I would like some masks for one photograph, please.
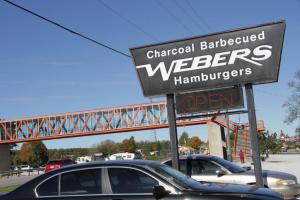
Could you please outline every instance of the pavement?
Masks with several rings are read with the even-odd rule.
[[[14,185],[20,185],[40,175],[36,171],[32,172],[29,172],[31,173],[25,172],[21,173],[21,176],[15,175],[8,177],[1,177],[0,180],[0,187],[4,187]],[[44,172],[38,172],[41,174]]]
[[[297,178],[298,182],[300,182],[300,154],[279,154],[277,155],[269,155],[269,158],[264,162],[262,162],[262,169],[268,170],[272,170],[277,171],[289,173],[295,175]]]
[[[267,161],[263,161],[261,162],[263,171],[264,170],[270,170],[283,172],[292,174],[296,176],[299,183],[300,181],[300,154],[273,154],[275,155],[270,154],[268,159],[265,160]],[[240,164],[241,166],[251,166],[253,170],[253,164],[252,166],[250,162],[246,162],[246,163],[242,165],[240,163],[236,163],[236,164]]]

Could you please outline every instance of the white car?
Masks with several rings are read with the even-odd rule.
[[[203,183],[228,183],[250,185],[255,185],[255,179],[254,170],[247,170],[233,163],[223,159],[215,156],[195,155],[185,156],[180,157],[180,171],[190,176],[196,180]],[[280,172],[276,171],[263,170],[263,179],[265,187],[269,188],[273,190],[282,194],[285,199],[292,199],[299,198],[300,192],[300,184],[298,184],[297,179],[294,175],[287,173]],[[171,166],[171,159],[161,162],[170,166]]]
[[[14,170],[18,171],[16,170],[26,171],[34,169],[29,165],[19,165],[14,168]]]

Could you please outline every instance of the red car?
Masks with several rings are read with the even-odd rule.
[[[49,160],[45,167],[45,171],[44,172],[46,173],[52,170],[59,168],[63,166],[75,164],[77,163],[69,159],[60,159],[58,160]]]

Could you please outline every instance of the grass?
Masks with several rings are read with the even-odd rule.
[[[0,187],[0,192],[8,192],[13,190],[17,188],[19,186],[17,185],[12,185],[10,186]]]

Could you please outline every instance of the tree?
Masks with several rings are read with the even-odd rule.
[[[101,141],[100,145],[97,146],[96,149],[97,152],[101,152],[103,155],[104,156],[106,157],[113,154],[117,152],[118,150],[116,143],[111,140],[106,140],[102,142]]]
[[[199,149],[202,142],[199,137],[195,136],[193,136],[193,137],[189,139],[188,144],[188,146],[192,147],[194,149],[200,150]]]
[[[20,151],[18,158],[22,163],[31,164],[43,164],[47,162],[48,160],[48,151],[45,145],[40,141],[36,141],[34,142],[28,142],[23,144]]]
[[[32,150],[33,150],[36,157],[36,160],[38,164],[43,164],[47,163],[48,159],[49,159],[48,154],[48,150],[42,141],[33,141],[35,142],[31,142]]]
[[[184,146],[186,146],[189,140],[189,136],[187,132],[183,132],[180,137],[179,140],[179,145]]]
[[[20,152],[21,151],[17,151],[12,155],[11,159],[13,159],[11,161],[14,166],[22,164],[22,162],[20,158],[20,154],[19,156]]]
[[[13,143],[14,144],[9,144],[9,148],[10,152],[11,163],[14,165],[17,165],[19,161],[18,158],[18,151],[17,151],[13,148],[17,147],[17,144]]]
[[[51,150],[49,152],[49,158],[52,159],[61,159],[62,157],[61,152],[60,154],[59,150],[55,149]]]
[[[299,137],[300,137],[300,127],[298,128],[296,128],[295,133],[296,131],[296,136]]]
[[[136,149],[136,146],[135,141],[133,136],[131,136],[130,139],[124,139],[121,145],[121,147],[122,151],[131,153],[135,153]]]
[[[281,149],[281,143],[278,137],[277,138],[277,133],[275,132],[271,134],[267,131],[268,132],[260,133],[259,136],[260,148],[261,152],[266,152],[264,151],[269,150],[273,153],[278,153]]]
[[[260,149],[261,152],[265,152],[267,149],[267,139],[269,132],[267,131],[268,132],[263,132],[258,134]]]
[[[284,121],[285,123],[290,124],[294,122],[299,116],[300,118],[300,70],[298,69],[295,73],[295,80],[293,80],[288,83],[289,89],[290,87],[293,91],[292,95],[290,96],[289,97],[287,101],[283,104],[283,107],[285,107],[287,112],[287,116],[285,120]]]
[[[19,157],[22,163],[27,164],[31,164],[36,163],[37,160],[34,152],[30,143],[31,142],[27,142],[23,144],[20,151],[20,155]]]
[[[159,141],[155,142],[153,142],[152,145],[152,150],[155,151],[160,151],[161,150],[161,146]]]

